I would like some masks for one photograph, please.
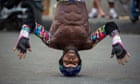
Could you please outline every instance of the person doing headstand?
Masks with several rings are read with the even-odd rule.
[[[116,55],[118,63],[125,65],[123,64],[127,63],[127,56],[130,56],[125,48],[120,36],[120,31],[116,23],[114,22],[108,22],[106,23],[95,31],[96,32],[91,32],[88,20],[88,14],[86,6],[84,0],[57,0],[57,5],[53,22],[49,31],[46,31],[44,27],[40,24],[37,23],[36,22],[34,27],[30,27],[30,25],[28,24],[23,24],[23,25],[18,38],[16,48],[15,46],[15,50],[19,50],[18,55],[20,59],[24,58],[27,52],[27,50],[31,51],[31,48],[29,42],[29,34],[31,31],[43,41],[48,47],[61,50],[63,51],[63,55],[61,57],[59,61],[59,68],[63,75],[64,74],[66,76],[74,76],[78,74],[80,72],[82,64],[82,61],[78,52],[78,51],[92,49],[95,45],[101,41],[106,37],[109,35],[112,39],[113,43],[112,44],[112,52],[111,56],[112,58],[115,54]]]

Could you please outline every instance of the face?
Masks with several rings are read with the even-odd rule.
[[[75,51],[71,50],[67,52],[64,56],[62,60],[63,61],[63,65],[66,67],[77,67],[79,62],[79,59]]]

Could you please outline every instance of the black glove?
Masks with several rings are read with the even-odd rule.
[[[29,39],[30,38],[23,37],[21,37],[18,42],[16,48],[18,50],[22,53],[26,53],[28,51],[26,50],[30,48]]]
[[[123,44],[119,43],[116,44],[111,46],[113,47],[112,51],[111,55],[112,54],[113,57],[115,54],[117,59],[121,59],[124,58],[124,57],[127,53],[124,47],[123,48]]]

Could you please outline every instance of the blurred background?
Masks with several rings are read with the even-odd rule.
[[[44,25],[47,30],[49,30],[50,27],[53,19],[55,10],[57,3],[57,1],[55,0],[0,0],[0,30],[5,31],[21,30],[20,29],[22,24],[26,23],[30,23],[30,26],[33,26],[34,23],[37,22]],[[95,18],[89,17],[89,20],[92,30],[96,30],[95,29],[109,21],[114,21],[118,24],[121,29],[122,32],[125,33],[134,33],[139,34],[140,32],[140,31],[136,31],[139,26],[140,4],[139,6],[140,2],[139,0],[113,0],[114,2],[114,8],[116,15],[117,13],[117,18]],[[110,9],[109,8],[108,1],[113,1],[111,0],[101,0],[101,4],[102,8],[104,11],[104,13],[109,14]],[[94,0],[85,0],[86,2],[87,9],[89,14],[92,12],[93,8],[93,1],[96,1]],[[126,30],[127,28],[127,32]]]
[[[130,1],[132,0],[115,0],[115,8],[117,12],[120,16],[127,16],[131,13],[129,13],[129,9],[128,6],[130,5]],[[43,15],[46,16],[52,16],[53,17],[57,2],[55,1],[57,0],[42,0],[42,1],[44,8]],[[92,5],[94,4],[92,4],[94,0],[85,0],[86,2],[86,4],[88,12],[90,12],[91,8],[92,10]],[[105,12],[108,12],[109,8],[108,7],[107,0],[101,0],[101,3]],[[122,1],[124,2],[121,2]]]
[[[140,34],[140,31],[138,31],[140,24],[140,22],[138,18],[140,14],[140,1],[138,0],[114,0],[114,8],[118,16],[117,20],[116,18],[109,19],[105,18],[89,18],[89,20],[91,27],[92,31],[96,30],[96,28],[97,28],[109,21],[115,21],[118,25],[119,26],[121,31],[123,32],[121,33],[127,33]],[[44,22],[43,24],[45,25],[48,30],[49,30],[50,25],[51,27],[51,22],[53,18],[57,2],[55,1],[57,0],[42,0],[43,7],[42,18],[42,19]],[[109,10],[109,7],[108,2],[109,0],[105,0],[101,0],[101,4],[103,9],[106,14],[108,14]],[[84,0],[86,1],[86,5],[87,7],[88,13],[90,13],[93,7],[93,1],[96,1],[94,0]],[[138,10],[138,12],[135,11]],[[111,0],[109,1],[113,1]]]

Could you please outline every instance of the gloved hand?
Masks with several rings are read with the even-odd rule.
[[[124,65],[126,62],[127,64],[128,58],[129,56],[130,58],[130,55],[126,50],[124,47],[123,43],[117,43],[115,44],[112,45],[113,50],[112,48],[111,58],[115,57],[114,56],[115,54],[118,62],[118,63]]]
[[[29,42],[29,37],[30,27],[29,26],[24,24],[22,27],[22,28],[18,37],[17,44],[15,48],[14,47],[14,51],[17,50],[18,52],[19,59],[25,58],[27,51],[27,50],[31,51],[30,45]]]

